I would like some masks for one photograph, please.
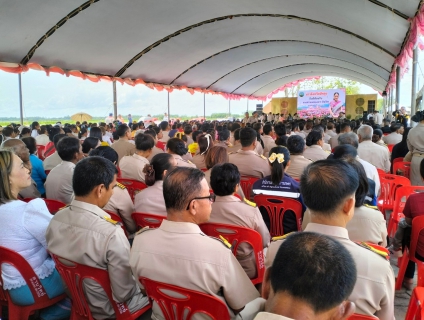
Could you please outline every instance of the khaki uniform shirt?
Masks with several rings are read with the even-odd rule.
[[[290,318],[283,316],[275,314],[273,314],[266,312],[261,312],[260,311],[254,319],[255,320],[292,320],[294,319]]]
[[[271,136],[267,135],[263,135],[262,138],[262,140],[264,144],[264,148],[263,153],[265,157],[269,157],[269,152],[272,148],[276,147],[275,141]]]
[[[163,136],[161,140],[160,138],[160,141],[165,143],[166,144],[170,138],[169,135],[169,131],[162,131]]]
[[[167,215],[163,193],[163,181],[161,180],[155,182],[153,186],[149,186],[148,188],[144,189],[135,196],[134,207],[135,205],[135,212],[145,213],[156,214],[164,216],[168,216]]]
[[[393,132],[386,136],[383,136],[382,140],[383,140],[385,144],[389,145],[393,145],[398,143],[402,141],[402,135],[396,132]]]
[[[251,149],[246,151],[242,150],[238,150],[237,153],[231,154],[229,156],[229,162],[235,164],[238,168],[240,175],[245,176],[250,176],[260,178],[262,178],[271,174],[270,166],[266,157],[261,156]]]
[[[58,212],[52,219],[46,232],[46,238],[49,252],[78,263],[108,271],[114,298],[117,301],[126,303],[132,313],[148,304],[148,299],[142,295],[133,276],[129,265],[130,247],[122,228],[103,219],[104,216],[110,217],[106,212],[92,204],[74,200],[68,207]],[[100,285],[90,280],[85,280],[84,286],[90,309],[95,319],[106,319],[114,316],[114,311],[106,295]]]
[[[348,300],[355,303],[356,307],[356,313],[372,316],[374,315],[383,320],[394,319],[394,291],[395,283],[393,271],[389,262],[383,257],[375,253],[356,244],[349,239],[347,229],[343,228],[313,223],[309,223],[304,231],[320,233],[330,236],[341,243],[349,252],[352,256],[355,262],[357,270],[357,280],[353,291]],[[279,247],[283,240],[270,243],[266,258],[266,267],[271,266]]]
[[[235,153],[243,147],[241,146],[240,142],[234,142],[232,146],[227,148],[227,150],[228,154]]]
[[[330,144],[326,143],[323,143],[322,149],[325,151],[328,151],[326,152],[331,153],[331,149],[332,151]]]
[[[263,155],[263,152],[264,150],[260,142],[258,141],[256,141],[256,143],[255,152],[259,154],[259,155]]]
[[[154,146],[152,150],[152,153],[151,154],[147,159],[149,162],[150,163],[155,155],[162,153],[163,153],[165,152],[161,149],[155,146]]]
[[[146,158],[136,154],[131,155],[133,156],[125,156],[120,160],[119,166],[121,173],[122,178],[136,180],[140,181],[144,183],[145,181],[145,175],[143,171],[146,164],[149,164],[149,162]]]
[[[136,150],[135,145],[136,144],[131,143],[128,141],[123,139],[119,139],[110,146],[118,153],[118,164],[120,164],[120,160],[125,156],[129,156],[134,154]]]
[[[134,211],[134,205],[132,200],[125,186],[121,184],[117,184],[114,188],[113,193],[109,201],[103,209],[105,210],[109,210],[119,215],[122,219],[124,223],[126,229],[129,234],[131,234],[137,231],[137,226],[131,216]]]
[[[331,137],[329,141],[329,143],[332,149],[333,149],[339,145],[338,140],[338,138],[339,134],[335,134],[337,135]]]
[[[417,126],[411,129],[408,134],[407,141],[409,151],[413,154],[420,154],[424,153],[424,124],[418,123]]]
[[[348,231],[349,239],[356,242],[368,242],[380,245],[386,248],[387,244],[387,231],[386,222],[380,210],[364,205],[360,207],[355,207],[352,219],[347,223],[346,228]],[[311,220],[311,214],[308,208],[304,213],[304,217],[302,223],[302,229],[303,231]]]
[[[212,211],[210,217],[209,222],[214,223],[219,223],[244,227],[252,229],[256,231],[261,235],[263,248],[265,248],[269,245],[270,239],[270,234],[259,210],[256,206],[254,207],[242,201],[235,196],[229,195],[231,196],[217,196],[215,202],[212,206]],[[255,255],[252,247],[246,243],[242,243],[238,248],[236,257],[250,279],[255,277],[257,273],[256,266]]]
[[[182,159],[182,157],[176,154],[172,154],[172,155],[176,161],[178,167],[189,167],[196,168],[196,165],[192,162],[190,160],[186,160]]]
[[[52,199],[60,201],[66,204],[70,204],[74,197],[73,190],[72,181],[75,164],[71,162],[66,161],[62,161],[59,165],[52,169],[48,175],[45,183],[46,195],[46,199]]]
[[[296,179],[300,179],[300,177],[307,166],[313,162],[309,159],[306,159],[303,155],[290,155],[290,165],[286,171],[284,172],[293,178]]]
[[[220,240],[206,236],[195,223],[175,222],[164,220],[159,228],[144,231],[135,237],[131,251],[130,264],[136,278],[143,277],[173,285],[210,294],[224,302],[231,308],[236,310],[242,308],[249,302],[257,298],[259,294],[228,247],[223,244]],[[154,302],[152,319],[164,319],[158,307]],[[205,319],[201,316],[194,316],[192,320]],[[229,314],[233,317],[235,316],[229,308]]]
[[[389,153],[386,148],[378,145],[369,140],[359,143],[358,150],[358,156],[362,159],[370,163],[376,167],[388,172],[390,171],[390,166],[391,166]]]
[[[36,182],[35,181],[31,179],[31,185],[26,188],[25,188],[18,193],[18,196],[23,199],[28,198],[40,198],[41,196],[40,192],[38,191]]]
[[[304,157],[313,161],[319,161],[317,160],[327,159],[327,158],[329,155],[329,153],[323,150],[321,146],[317,145],[313,145],[309,147],[308,147],[304,150],[303,155]]]
[[[196,154],[191,160],[192,163],[199,169],[206,169],[205,160],[205,153],[204,155]]]
[[[43,166],[44,170],[51,170],[62,162],[62,160],[58,154],[56,150],[53,154],[43,160]]]

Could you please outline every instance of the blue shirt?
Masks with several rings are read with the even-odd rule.
[[[43,167],[43,162],[36,156],[32,154],[30,156],[30,161],[32,166],[31,177],[36,183],[37,184],[37,188],[41,195],[45,194],[44,181],[45,183],[46,178],[46,174]]]

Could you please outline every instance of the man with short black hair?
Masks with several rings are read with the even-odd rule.
[[[339,132],[334,136],[330,138],[329,143],[332,149],[333,149],[339,145],[338,138],[339,135],[345,133],[351,132],[351,128],[349,123],[345,122],[343,122],[337,127],[336,128],[336,133],[339,129]]]
[[[273,128],[271,124],[265,124],[263,128],[263,133],[262,140],[264,144],[264,148],[263,153],[265,157],[268,157],[269,151],[274,147],[276,147],[275,141],[272,136],[271,136],[273,132]]]
[[[51,170],[62,162],[62,160],[59,155],[57,151],[57,144],[59,140],[67,136],[66,134],[56,134],[53,138],[54,148],[55,146],[55,152],[46,158],[45,158],[43,162],[43,166],[44,170]],[[37,138],[41,136],[40,134]]]
[[[255,230],[261,235],[263,248],[265,248],[269,245],[270,237],[269,231],[263,219],[258,207],[250,202],[242,201],[239,197],[235,196],[239,189],[240,177],[239,171],[235,165],[230,163],[217,164],[212,168],[210,178],[210,185],[216,196],[216,200],[212,208],[211,216],[209,222],[214,223],[219,223],[244,227]],[[252,247],[246,243],[242,243],[238,248],[236,257],[246,273],[251,279],[256,277],[257,273],[255,255]]]
[[[74,170],[76,163],[84,157],[80,141],[77,138],[66,136],[58,141],[57,146],[57,151],[59,156],[62,160],[62,162],[51,170],[45,182],[46,198],[60,201],[68,205],[74,199],[72,184],[72,179]]]
[[[229,154],[229,162],[235,164],[238,168],[239,171],[242,176],[250,176],[260,178],[267,176],[271,173],[267,158],[261,155],[254,151],[258,142],[257,139],[257,135],[256,131],[251,128],[244,128],[240,130],[240,141],[242,148],[235,153]]]
[[[346,226],[353,216],[355,205],[355,194],[359,184],[359,177],[357,171],[349,164],[342,160],[320,160],[309,165],[305,170],[300,179],[301,193],[304,201],[311,213],[311,221],[303,231],[328,235],[341,243],[351,254],[356,264],[357,270],[357,282],[349,300],[356,304],[356,313],[377,317],[381,319],[394,319],[394,274],[389,262],[385,257],[349,240],[349,236]],[[282,240],[271,243],[267,253],[266,266],[271,266]]]
[[[153,136],[140,133],[135,136],[135,142],[136,150],[134,154],[130,156],[124,156],[121,160],[119,164],[120,169],[122,178],[136,180],[140,181],[144,183],[145,173],[143,172],[146,164],[149,164],[149,160],[147,159],[150,155],[155,144]]]
[[[15,138],[16,136],[15,132],[13,128],[9,126],[8,126],[4,128],[3,127],[2,134],[4,138],[4,141]]]
[[[117,129],[116,132],[119,137],[119,139],[112,144],[111,147],[117,152],[119,157],[118,162],[118,166],[120,161],[124,156],[130,156],[134,154],[136,150],[135,145],[129,141],[131,138],[131,131],[129,127],[125,124],[120,124]]]
[[[392,124],[390,128],[391,133],[388,135],[383,137],[382,139],[386,145],[393,145],[398,143],[402,141],[402,137],[404,137],[399,132],[403,126],[399,123],[394,123],[396,124]]]
[[[160,129],[161,128],[163,136],[160,140],[162,142],[166,145],[167,141],[171,138],[169,136],[170,126],[168,121],[162,121],[159,125]]]
[[[183,167],[177,167],[166,175],[163,184],[163,192],[167,213],[167,217],[157,229],[146,229],[136,236],[131,250],[130,265],[136,278],[143,277],[181,287],[202,292],[214,296],[227,304],[231,319],[241,319],[237,314],[244,309],[247,303],[259,297],[259,294],[229,248],[218,240],[205,236],[198,225],[208,221],[211,213],[211,205],[215,200],[215,196],[209,192],[209,187],[203,172],[195,168]],[[153,306],[153,318],[158,319],[163,319],[162,312],[154,301]],[[193,319],[199,319],[196,315]]]
[[[121,226],[110,219],[110,215],[101,209],[108,203],[113,193],[118,172],[116,166],[110,161],[101,157],[93,156],[80,161],[75,168],[72,182],[75,198],[68,207],[57,212],[51,221],[46,232],[47,247],[49,251],[63,258],[77,263],[108,271],[113,296],[116,302],[124,302],[132,313],[140,309],[148,304],[148,299],[141,293],[136,281],[132,275],[129,264],[130,248],[129,243]],[[93,280],[85,279],[83,284],[89,307],[95,319],[106,319],[115,318],[115,313],[104,290]]]
[[[295,179],[299,179],[304,170],[308,165],[312,163],[312,160],[308,159],[303,156],[303,153],[305,149],[305,142],[303,138],[299,135],[293,135],[288,138],[287,143],[287,147],[290,153],[290,159],[291,161],[289,166],[285,173],[291,177]]]
[[[309,232],[292,233],[280,246],[272,266],[266,271],[262,288],[262,295],[266,300],[264,312],[258,314],[255,320],[290,319],[330,319],[337,320],[346,319],[354,313],[355,305],[348,301],[355,285],[357,274],[355,263],[351,255],[339,242],[325,235]]]

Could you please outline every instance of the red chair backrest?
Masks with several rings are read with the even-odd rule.
[[[147,226],[150,228],[158,228],[161,224],[163,220],[166,220],[166,217],[164,216],[153,214],[146,213],[134,212],[132,215],[132,219],[136,222],[137,226],[143,228]]]
[[[415,218],[414,218],[412,222],[411,240],[410,243],[409,259],[417,263],[417,259],[415,259],[415,255],[417,246],[421,231],[424,230],[424,216],[419,216]]]
[[[44,200],[49,211],[52,215],[56,214],[59,210],[65,208],[66,206],[66,204],[60,201],[51,199],[42,199]]]
[[[48,175],[49,174],[51,170],[45,170],[46,175]]]
[[[108,272],[105,270],[84,265],[65,259],[51,253],[51,255],[56,264],[56,268],[61,276],[63,281],[65,282],[71,294],[73,311],[85,319],[93,319],[84,292],[84,287],[83,283],[84,279],[91,279],[97,282],[103,289],[108,297],[111,304],[115,312],[116,319],[122,320],[131,318],[131,314],[125,303],[119,303],[115,302],[112,293],[111,285]],[[66,264],[62,262],[66,260]]]
[[[403,159],[405,158],[401,157],[397,157],[399,158],[395,158],[393,161],[393,163],[402,162],[403,162]]]
[[[199,226],[203,232],[207,235],[211,237],[220,238],[220,235],[227,240],[229,244],[231,244],[231,249],[234,255],[236,255],[238,246],[242,243],[247,243],[253,248],[255,256],[257,275],[258,276],[250,281],[254,284],[262,283],[265,271],[263,248],[262,239],[261,235],[255,230],[243,227],[224,224],[212,223],[206,223]]]
[[[24,279],[30,290],[35,302],[34,304],[44,304],[49,302],[50,300],[45,289],[40,280],[28,262],[21,255],[14,251],[4,247],[0,247],[0,266],[5,263],[9,264],[16,268]],[[0,300],[7,301],[9,297],[7,290],[3,290],[0,285]],[[2,271],[0,267],[0,276]]]
[[[394,201],[396,192],[400,187],[405,186],[410,186],[411,184],[408,178],[391,174],[383,174],[379,175],[381,187],[381,192],[378,201],[382,200],[382,204],[385,208],[389,207],[389,208],[393,206]]]
[[[122,178],[121,171],[118,165],[117,167],[118,173],[117,178]]]
[[[249,199],[251,198],[252,191],[253,185],[259,178],[247,176],[241,176],[240,183],[240,187],[241,187],[246,198]]]
[[[270,233],[272,237],[284,235],[286,232],[283,228],[283,222],[284,214],[289,210],[293,211],[296,215],[297,229],[299,231],[301,230],[302,220],[302,204],[298,201],[290,198],[286,198],[274,196],[264,195],[263,194],[254,196],[254,201],[258,207],[264,207],[268,214],[270,221]]]
[[[144,183],[140,181],[129,179],[118,178],[117,181],[118,182],[126,186],[127,189],[133,202],[134,202],[135,196],[138,193],[142,190],[147,188],[147,185]]]
[[[415,193],[424,192],[424,186],[402,186],[404,187],[399,187],[396,191],[396,192],[393,209],[393,213],[403,213],[404,208],[407,200],[411,194]]]
[[[379,168],[377,168],[377,171],[379,176],[382,175],[386,174],[387,173],[383,170]]]
[[[409,162],[405,162],[401,161],[399,162],[394,162],[393,165],[393,174],[403,176],[409,179],[410,177],[410,167],[411,163]]]
[[[391,144],[387,145],[388,148],[390,152],[391,153],[395,144]]]
[[[229,312],[225,304],[220,300],[213,296],[203,293],[163,283],[151,280],[140,276],[139,280],[143,285],[150,300],[155,302],[160,308],[164,316],[165,320],[190,320],[194,314],[199,313],[205,314],[215,320],[230,320]],[[167,292],[177,293],[179,297],[173,297],[167,294]]]
[[[42,160],[44,160],[45,159],[44,154],[45,146],[43,145],[36,145],[37,153],[38,158]]]

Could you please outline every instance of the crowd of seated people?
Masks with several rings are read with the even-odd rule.
[[[47,251],[74,262],[108,271],[115,300],[126,304],[133,313],[149,304],[144,286],[138,279],[143,277],[212,295],[226,304],[231,319],[271,319],[270,313],[285,319],[307,316],[337,319],[346,319],[354,313],[394,320],[394,276],[389,261],[355,242],[367,242],[384,247],[388,246],[386,223],[381,212],[374,206],[381,190],[378,169],[389,172],[394,159],[385,143],[394,141],[396,158],[409,155],[417,163],[422,142],[420,136],[424,115],[418,114],[419,126],[411,130],[395,123],[390,124],[391,135],[383,136],[385,130],[371,120],[366,122],[343,119],[286,120],[274,117],[260,118],[256,113],[242,122],[194,121],[152,123],[145,127],[143,123],[95,124],[85,123],[44,125],[34,122],[30,128],[3,127],[0,154],[1,189],[0,194],[0,227],[0,245],[20,253],[31,265],[52,298],[65,292],[60,278]],[[262,285],[253,285],[251,280],[257,276],[258,257],[250,244],[243,243],[234,253],[224,241],[207,237],[202,230],[202,225],[208,222],[243,227],[256,231],[261,237],[266,270]],[[275,222],[264,208],[251,201],[256,194],[293,199],[301,204],[302,227],[300,231],[295,212],[289,210],[281,221]],[[94,319],[114,318],[114,310],[102,289],[92,280],[84,280],[84,291]],[[32,304],[30,290],[12,267],[2,266],[3,289],[9,290],[13,302],[23,305]],[[164,219],[158,229],[140,228],[131,216],[135,212],[157,215]],[[69,299],[44,310],[43,320],[69,318]],[[57,200],[67,206],[52,216],[40,198]],[[132,195],[119,178],[134,180],[145,185],[144,189]],[[269,231],[272,223],[281,223],[285,234],[272,239]],[[158,304],[152,303],[152,318],[163,320],[164,316]],[[244,177],[254,181],[247,193],[242,188]],[[410,284],[414,269],[410,267],[406,283]],[[328,295],[325,299],[319,292],[323,287]],[[40,156],[38,146],[45,147]],[[112,214],[116,215],[122,222],[115,221]],[[303,276],[310,273],[312,280]]]

